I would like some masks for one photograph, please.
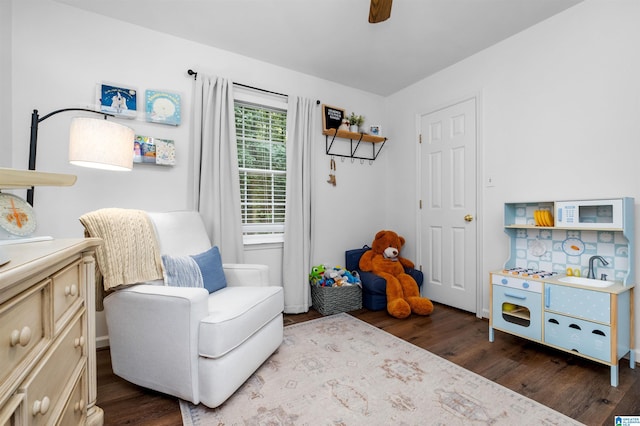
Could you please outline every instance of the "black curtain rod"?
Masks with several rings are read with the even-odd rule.
[[[288,95],[272,91],[267,90],[244,84],[240,83],[234,83],[236,82],[232,83],[237,86],[243,87],[249,89],[255,90],[271,94],[279,96],[288,97]]]
[[[263,92],[280,96],[288,97],[288,95],[277,92],[271,91],[264,89],[259,88],[252,86],[234,82],[233,84],[239,86],[246,88]],[[193,75],[195,81],[197,78],[197,74],[199,73],[190,69],[187,72],[189,76]],[[320,100],[316,100],[316,104],[318,105],[322,102]]]

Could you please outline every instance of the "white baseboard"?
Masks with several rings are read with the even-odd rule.
[[[109,342],[109,338],[108,335],[106,336],[102,336],[96,337],[96,349],[98,349],[105,348],[110,346]]]

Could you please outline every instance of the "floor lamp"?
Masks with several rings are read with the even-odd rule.
[[[80,166],[119,171],[127,171],[133,168],[133,147],[135,135],[133,129],[111,121],[106,121],[107,117],[114,115],[83,108],[66,108],[54,111],[42,117],[38,116],[38,110],[33,111],[31,121],[31,127],[29,157],[29,170],[36,170],[36,158],[38,131],[39,123],[56,114],[69,111],[83,111],[103,115],[104,119],[99,119],[87,117],[73,117],[70,127],[69,152],[69,163]],[[33,186],[27,190],[27,202],[33,206]]]

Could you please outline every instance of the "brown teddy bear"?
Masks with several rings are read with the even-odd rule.
[[[386,279],[387,312],[397,318],[406,318],[413,312],[420,315],[429,315],[433,310],[433,304],[429,299],[420,296],[419,288],[413,277],[405,273],[405,267],[414,268],[414,263],[407,259],[400,256],[400,251],[405,242],[404,238],[389,230],[382,230],[377,233],[372,244],[372,248],[364,253],[360,259],[359,266],[362,271],[370,271]]]

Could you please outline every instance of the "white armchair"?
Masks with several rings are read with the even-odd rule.
[[[224,270],[227,287],[209,294],[205,288],[170,287],[157,282],[140,284],[117,290],[105,298],[104,305],[108,329],[113,370],[115,374],[135,384],[214,408],[221,404],[237,390],[250,376],[279,346],[283,339],[283,315],[284,300],[282,287],[269,285],[267,265],[225,265]],[[149,213],[157,234],[161,253],[176,256],[198,254],[212,247],[198,212],[171,212],[167,213]]]

